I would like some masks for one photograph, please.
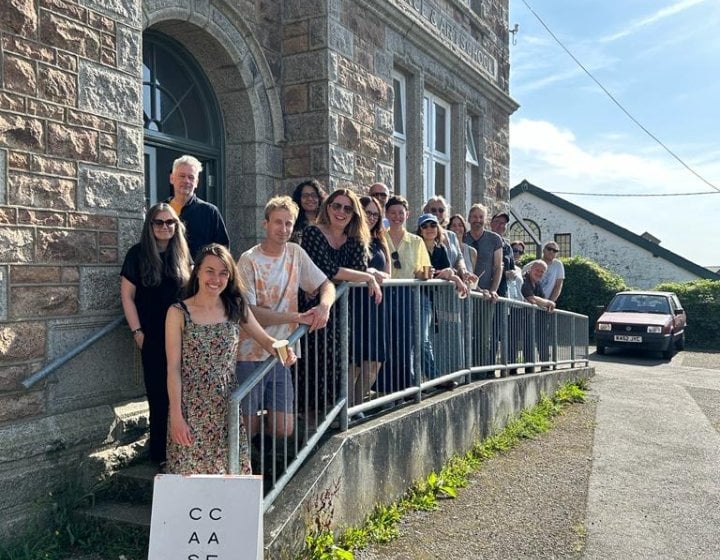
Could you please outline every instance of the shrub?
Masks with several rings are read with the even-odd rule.
[[[690,346],[706,349],[720,349],[720,280],[712,280],[703,279],[682,283],[662,283],[655,287],[656,290],[669,291],[676,293],[682,304],[687,316],[688,326],[686,333],[686,343]]]
[[[616,274],[602,267],[595,262],[585,258],[577,257],[561,259],[565,268],[565,279],[562,291],[557,303],[559,308],[589,316],[589,329],[592,334],[594,325],[602,310],[610,301],[616,292],[628,289],[623,278]]]

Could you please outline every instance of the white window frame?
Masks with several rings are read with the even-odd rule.
[[[466,119],[465,130],[466,137],[465,178],[465,206],[468,210],[472,205],[472,187],[474,178],[479,172],[479,159],[476,140],[473,128],[473,117],[469,115]]]
[[[395,121],[394,123],[393,142],[393,161],[395,173],[395,179],[394,192],[402,196],[407,197],[407,115],[406,108],[407,104],[406,87],[406,77],[398,71],[393,71],[392,74],[394,93],[396,86],[399,90],[400,113],[403,127],[402,131],[397,130]],[[393,119],[395,116],[395,96],[394,94],[393,109]],[[397,150],[397,159],[395,154]]]
[[[450,104],[432,93],[425,91],[423,106],[424,120],[423,163],[424,175],[423,179],[424,201],[431,197],[440,194],[451,204],[451,109]],[[435,145],[435,133],[438,107],[445,110],[445,152],[439,151]],[[444,164],[444,179],[445,187],[443,192],[436,194],[435,183],[435,164]]]

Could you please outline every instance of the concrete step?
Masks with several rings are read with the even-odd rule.
[[[97,503],[95,505],[76,510],[76,514],[83,516],[100,524],[126,525],[136,528],[141,528],[146,529],[149,533],[151,514],[151,504],[140,504],[125,502],[106,501]]]
[[[100,502],[105,501],[127,502],[139,504],[151,504],[152,498],[154,478],[158,471],[157,465],[144,461],[120,469],[110,476],[96,493],[96,501]]]

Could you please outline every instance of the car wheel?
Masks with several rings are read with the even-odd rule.
[[[672,335],[669,341],[667,350],[662,351],[662,355],[664,359],[669,360],[671,360],[674,354],[675,350],[675,346],[673,338],[672,339]]]
[[[684,332],[683,332],[678,340],[676,345],[678,350],[681,351],[685,349],[685,336]]]
[[[605,355],[606,351],[606,350],[605,346],[597,345],[596,348],[596,353],[599,355]]]

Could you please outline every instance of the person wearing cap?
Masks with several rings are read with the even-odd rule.
[[[503,211],[497,213],[492,217],[490,225],[492,231],[501,237],[502,243],[502,258],[503,272],[497,292],[500,297],[508,297],[508,281],[515,280],[515,268],[514,255],[509,241],[504,237],[509,221],[509,214]]]
[[[467,296],[468,288],[461,278],[456,274],[450,260],[446,246],[443,242],[446,238],[445,232],[439,223],[438,217],[430,212],[422,215],[418,218],[418,226],[416,234],[422,238],[430,258],[432,269],[432,277],[450,281],[454,283],[458,293],[463,297]],[[426,376],[431,379],[437,377],[439,373],[436,366],[432,342],[430,336],[430,327],[433,316],[433,303],[434,289],[421,290],[422,303],[421,307],[422,311],[421,322],[423,369]],[[442,329],[448,342],[449,329]],[[445,388],[453,388],[458,383],[452,382]]]

